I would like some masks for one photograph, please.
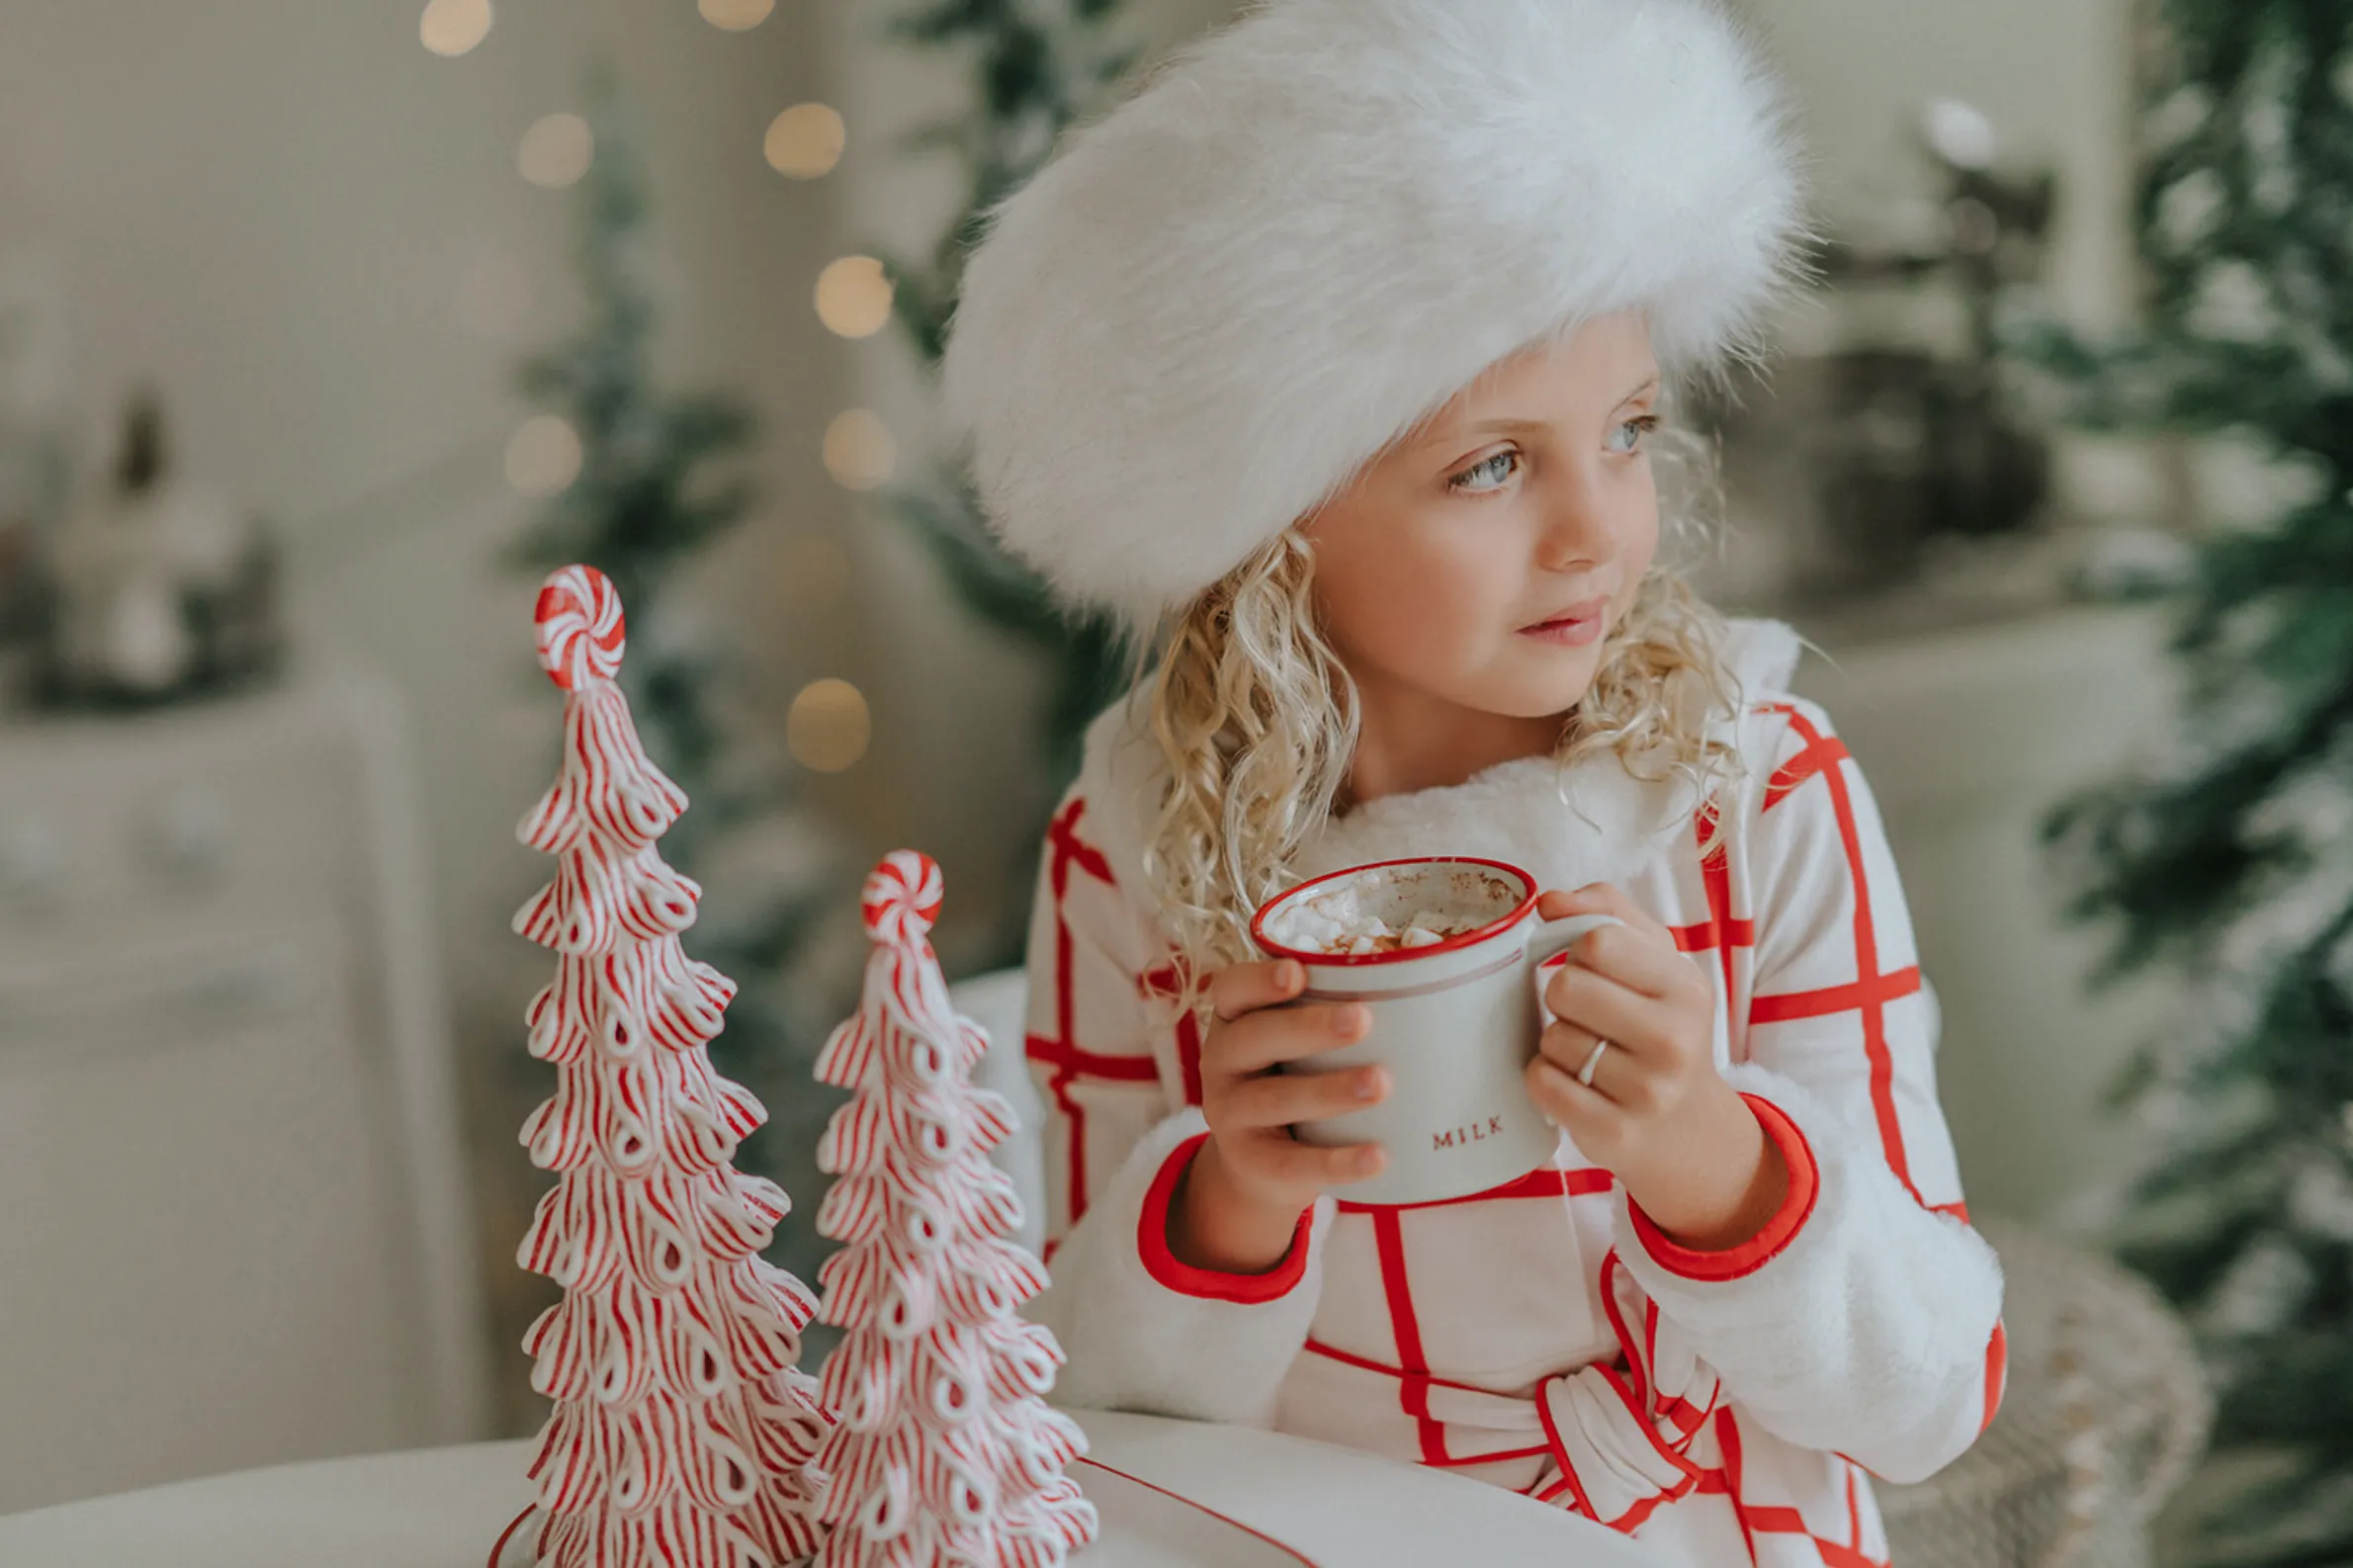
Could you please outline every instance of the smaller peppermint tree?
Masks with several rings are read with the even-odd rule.
[[[927,934],[940,910],[942,875],[930,857],[899,849],[869,875],[861,902],[871,949],[860,1010],[834,1029],[818,1061],[817,1076],[856,1096],[835,1111],[818,1150],[820,1167],[837,1177],[818,1212],[818,1231],[843,1244],[821,1267],[822,1319],[848,1332],[825,1363],[821,1399],[837,1423],[814,1461],[831,1477],[820,1516],[831,1527],[818,1566],[982,1564],[998,1568],[1050,1568],[1096,1535],[1097,1516],[1064,1468],[1086,1448],[1079,1427],[1043,1402],[1064,1357],[1050,1332],[1015,1315],[1047,1283],[1042,1265],[1015,1241],[1022,1214],[1010,1181],[986,1156],[1014,1126],[1007,1102],[969,1082],[989,1043],[980,1026],[954,1012]]]
[[[572,565],[549,576],[536,604],[540,662],[566,696],[563,775],[523,822],[517,836],[559,860],[557,877],[516,915],[515,930],[559,954],[557,978],[530,1003],[529,1050],[557,1067],[558,1088],[521,1131],[535,1165],[558,1174],[518,1254],[521,1264],[556,1281],[565,1297],[536,1321],[523,1343],[535,1358],[534,1387],[555,1402],[529,1474],[537,1484],[538,1529],[531,1559],[545,1568],[773,1568],[816,1551],[824,1474],[810,1464],[828,1425],[798,1355],[816,1302],[801,1281],[759,1258],[790,1203],[776,1184],[733,1169],[735,1151],[766,1114],[751,1093],[714,1073],[705,1047],[720,1031],[736,986],[711,966],[684,957],[678,935],[694,921],[699,887],[661,861],[654,843],[687,807],[686,795],[646,756],[616,677],[624,645],[621,605],[610,581],[594,568]]]

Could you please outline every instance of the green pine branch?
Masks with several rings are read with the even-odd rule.
[[[962,163],[965,197],[960,211],[921,259],[881,252],[895,291],[894,317],[927,367],[936,368],[945,346],[967,257],[980,236],[987,214],[1035,173],[1067,129],[1100,107],[1141,51],[1110,37],[1120,0],[930,0],[888,18],[882,31],[903,45],[959,52],[969,61],[973,103],[970,112],[917,127],[898,143],[910,155],[951,154]],[[1056,604],[1040,576],[1000,550],[987,531],[977,498],[961,475],[936,471],[887,494],[891,510],[928,551],[960,603],[980,620],[1032,648],[1052,682],[1041,740],[1049,804],[1078,771],[1085,727],[1125,688],[1129,647],[1107,619],[1072,616]],[[1026,904],[1017,900],[981,959],[983,969],[1020,963],[1026,941]],[[1044,813],[1005,828],[1035,854],[1044,837]],[[1026,886],[1035,866],[1025,859],[1012,873]]]
[[[2310,478],[2309,494],[2257,526],[2217,532],[2199,544],[2194,579],[2178,599],[2174,647],[2192,693],[2183,756],[2171,765],[2079,794],[2051,815],[2046,834],[2069,880],[2074,916],[2103,924],[2110,938],[2099,979],[2169,966],[2209,997],[2212,1039],[2154,1040],[2117,1086],[2122,1101],[2174,1106],[2114,1237],[2120,1255],[2186,1312],[2221,1396],[2217,1442],[2275,1460],[2278,1478],[2237,1495],[2206,1521],[2195,1561],[2259,1568],[2353,1561],[2353,299],[2338,281],[2353,273],[2353,7],[2342,0],[2155,0],[2166,48],[2143,101],[2142,154],[2134,210],[2147,295],[2133,330],[2097,343],[2046,320],[2011,333],[2011,353],[2040,372],[2068,419],[2086,428],[2238,437]]]

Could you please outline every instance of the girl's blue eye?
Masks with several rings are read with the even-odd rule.
[[[1491,491],[1496,485],[1473,485],[1465,482],[1492,471],[1498,485],[1518,466],[1519,454],[1511,449],[1505,449],[1448,479],[1449,488],[1458,492],[1483,493]],[[1498,468],[1507,464],[1512,468]]]
[[[1661,421],[1659,415],[1652,414],[1638,417],[1621,422],[1612,433],[1613,439],[1609,449],[1613,453],[1628,454],[1638,450],[1641,438],[1657,429]],[[1620,446],[1613,438],[1622,436],[1629,431],[1635,433]]]

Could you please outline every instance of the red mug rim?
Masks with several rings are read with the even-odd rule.
[[[1433,957],[1474,945],[1511,927],[1531,913],[1539,898],[1533,874],[1512,863],[1477,856],[1438,855],[1409,857],[1352,865],[1315,877],[1265,901],[1253,915],[1249,927],[1251,936],[1262,950],[1275,956],[1294,958],[1304,963],[1338,966],[1361,966]],[[1403,865],[1478,865],[1516,877],[1525,891],[1522,901],[1508,913],[1473,930],[1456,933],[1433,944],[1364,954],[1340,954],[1299,949],[1269,938],[1264,931],[1265,916],[1276,907],[1331,879],[1360,875],[1371,870]]]

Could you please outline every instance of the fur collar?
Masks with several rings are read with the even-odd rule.
[[[1382,797],[1326,826],[1294,862],[1302,877],[1380,860],[1440,853],[1477,855],[1517,863],[1536,875],[1540,887],[1573,888],[1597,881],[1621,882],[1682,840],[1699,804],[1693,782],[1673,774],[1655,781],[1636,778],[1613,756],[1605,754],[1564,770],[1550,757],[1524,757],[1497,764],[1458,784]],[[1737,745],[1739,717],[1762,693],[1787,689],[1799,652],[1794,632],[1779,622],[1737,621],[1725,646],[1726,664],[1742,690],[1737,713],[1714,722],[1712,732]]]
[[[1621,882],[1665,852],[1685,846],[1692,817],[1699,803],[1689,780],[1671,776],[1653,782],[1636,778],[1613,756],[1601,756],[1563,771],[1550,757],[1525,757],[1499,763],[1458,784],[1379,798],[1327,825],[1302,849],[1293,866],[1302,878],[1372,861],[1432,854],[1466,854],[1509,861],[1532,872],[1542,888],[1572,888],[1596,881]],[[1089,792],[1089,824],[1122,872],[1141,886],[1141,833],[1132,814],[1137,803],[1157,800],[1165,768],[1141,719],[1143,691],[1139,688],[1099,718],[1088,741],[1090,772],[1099,759],[1103,788]],[[1801,649],[1795,632],[1777,620],[1731,620],[1722,654],[1740,693],[1737,713],[1715,722],[1715,733],[1739,746],[1748,728],[1742,723],[1755,703],[1789,687]]]

